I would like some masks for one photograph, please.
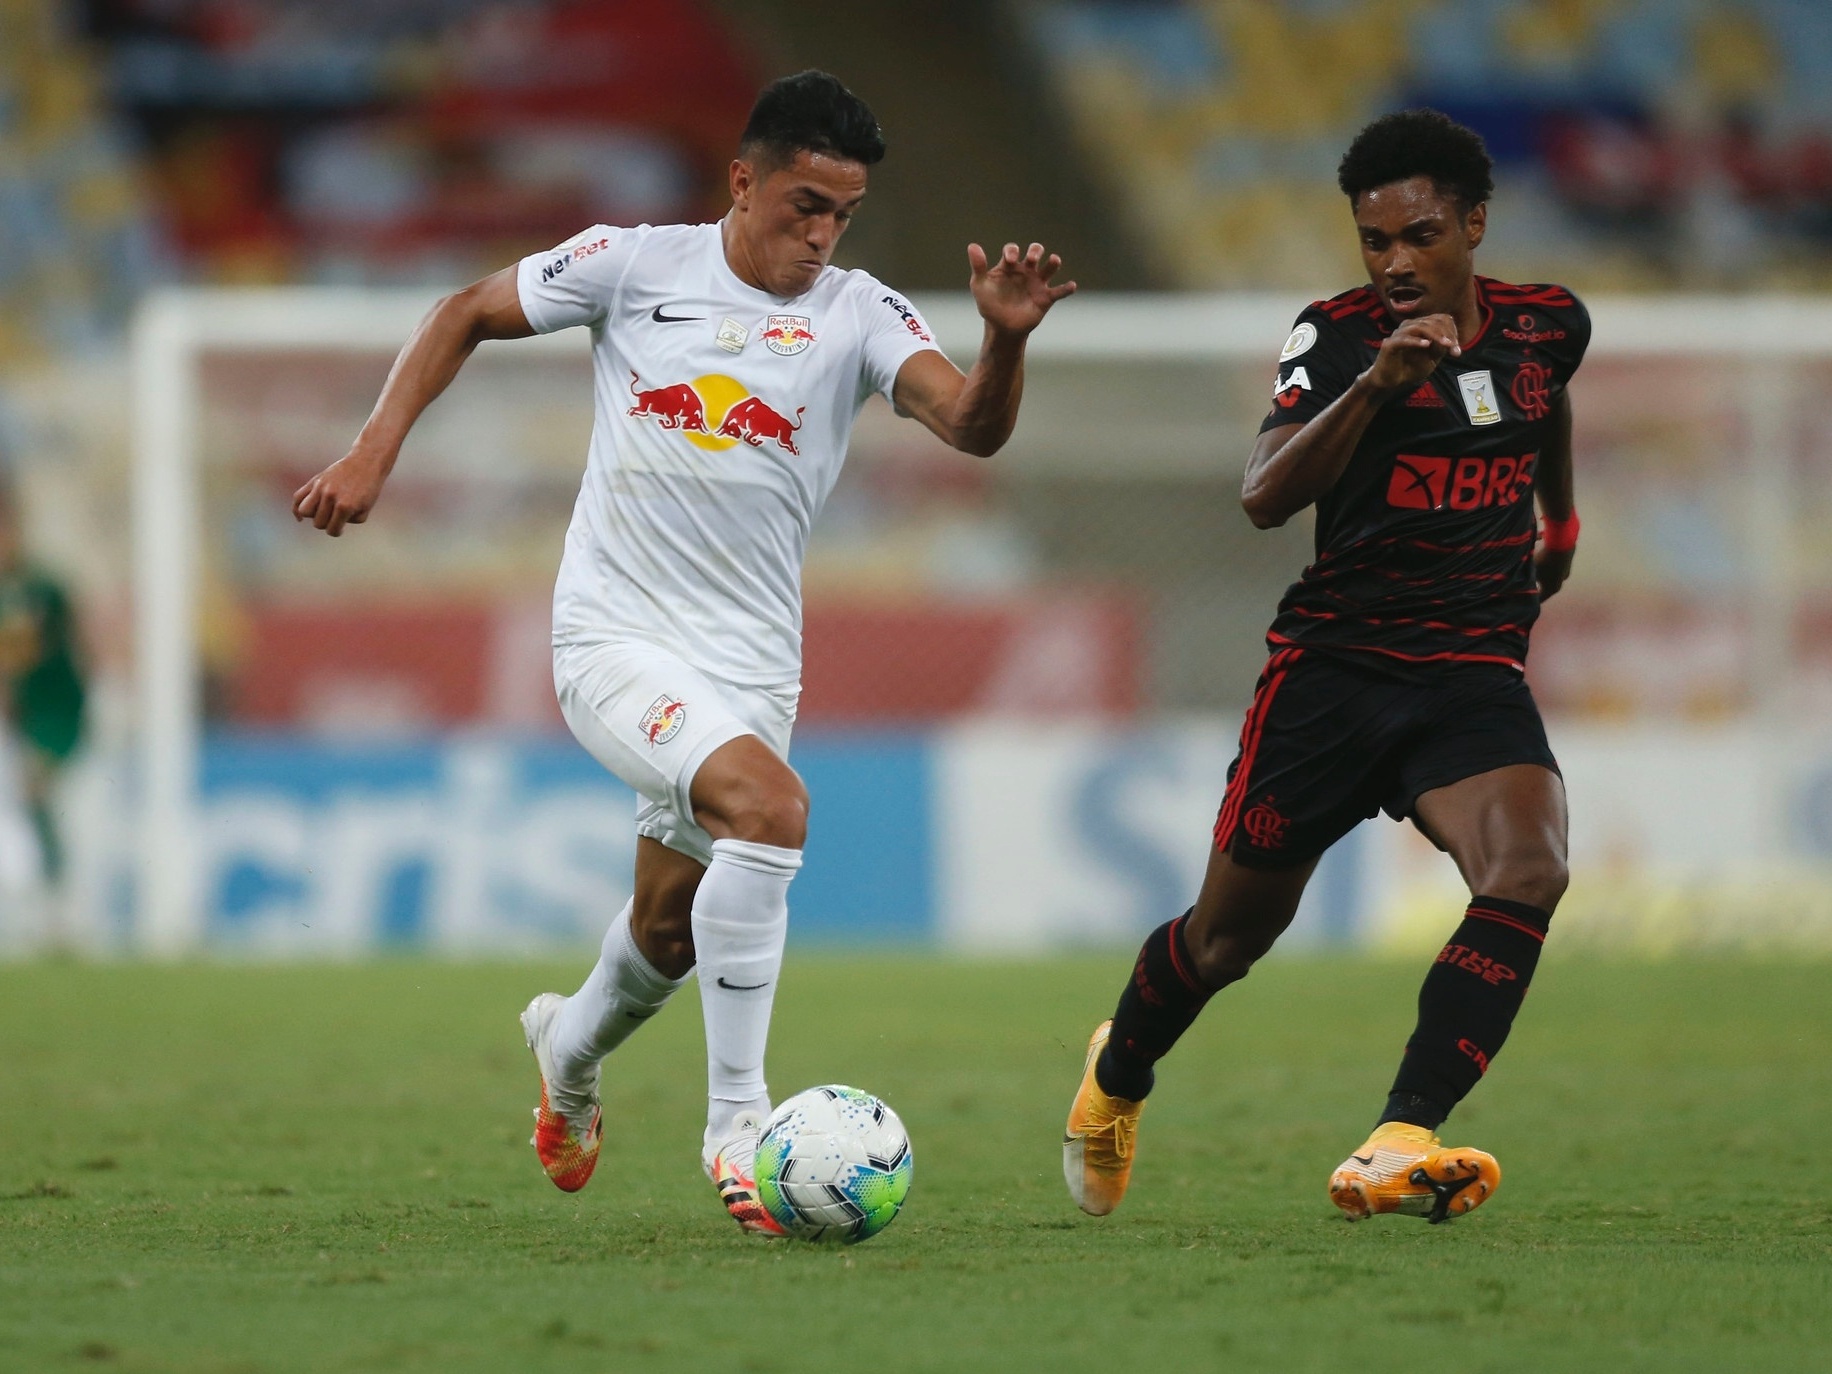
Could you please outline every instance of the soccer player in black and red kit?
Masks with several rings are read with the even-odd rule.
[[[1564,788],[1523,672],[1531,623],[1570,573],[1578,528],[1572,493],[1570,381],[1591,333],[1586,309],[1563,287],[1510,285],[1475,275],[1472,256],[1485,232],[1492,166],[1479,136],[1431,110],[1386,115],[1360,132],[1339,166],[1371,283],[1305,309],[1282,351],[1273,402],[1247,466],[1242,503],[1256,527],[1276,527],[1314,503],[1316,559],[1284,596],[1268,636],[1271,658],[1260,678],[1220,809],[1209,866],[1194,907],[1147,937],[1112,1018],[1095,1032],[1065,1138],[1065,1178],[1081,1209],[1100,1216],[1118,1205],[1131,1174],[1140,1112],[1161,1059],[1216,992],[1243,977],[1288,925],[1321,854],[1361,820],[1381,810],[1411,821],[1457,863],[1472,896],[1462,922],[1424,979],[1415,1028],[1373,1135],[1331,1175],[1330,1198],[1352,1219],[1390,1211],[1441,1221],[1479,1206],[1500,1182],[1497,1162],[1479,1149],[1441,1147],[1436,1130],[1485,1072],[1509,1034],[1567,879]]]

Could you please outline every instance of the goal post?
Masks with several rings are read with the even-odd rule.
[[[395,352],[437,298],[429,291],[296,288],[249,289],[188,288],[155,290],[141,304],[132,331],[136,665],[138,798],[137,943],[147,953],[170,956],[195,948],[201,937],[201,910],[196,889],[196,789],[202,706],[198,632],[198,553],[202,540],[199,461],[199,360],[207,353],[249,354],[325,351]],[[517,341],[514,346],[539,353],[581,352],[585,342],[569,332]],[[342,454],[326,452],[326,465]]]
[[[198,643],[198,551],[206,533],[199,525],[199,364],[205,354],[394,353],[438,298],[432,289],[279,288],[167,288],[150,293],[140,306],[132,333],[136,664],[138,798],[137,943],[145,952],[171,956],[195,947],[202,934],[196,887],[196,785],[202,711]],[[1268,296],[1087,297],[1057,311],[1030,343],[1032,360],[1260,360],[1275,348],[1302,299]],[[978,345],[981,324],[969,297],[916,297],[916,302],[947,351],[967,367]],[[510,348],[525,356],[583,356],[588,346],[587,330],[570,330],[482,346],[481,353]]]
[[[219,364],[268,368],[281,377],[299,360],[362,356],[372,372],[384,365],[432,304],[431,289],[167,289],[143,300],[132,333],[135,692],[135,946],[165,957],[196,950],[207,936],[198,803],[205,700],[200,614],[206,600],[204,552],[231,537],[207,516],[213,478],[202,459],[213,425],[205,372]],[[1734,463],[1736,572],[1720,589],[1739,604],[1747,691],[1728,710],[1774,727],[1760,738],[1781,741],[1799,703],[1802,611],[1816,576],[1803,563],[1803,514],[1817,501],[1826,459],[1810,399],[1832,352],[1832,307],[1793,298],[1694,297],[1593,299],[1594,340],[1578,383],[1579,495],[1589,531],[1575,586],[1584,587],[1609,521],[1593,521],[1583,460],[1587,445],[1611,444],[1639,417],[1684,428],[1704,385],[1723,390],[1712,411]],[[1048,501],[1087,500],[1061,486],[1132,465],[1142,488],[1162,479],[1163,497],[1102,488],[1138,500],[1137,511],[1107,499],[1058,542],[1149,546],[1188,498],[1190,480],[1238,473],[1269,389],[1280,345],[1306,299],[1301,294],[1106,295],[1090,292],[1061,304],[1030,342],[1030,391],[1010,461]],[[503,398],[551,363],[563,364],[572,431],[581,434],[590,411],[586,332],[569,332],[483,346],[477,368],[505,358],[527,368],[490,393]],[[1207,670],[1166,668],[1121,731],[1196,714],[1219,721],[1225,713],[1181,683]],[[915,298],[942,345],[965,367],[978,347],[981,323],[965,294]],[[356,430],[335,441],[329,429],[315,450],[320,466],[337,458]],[[1200,550],[1186,555],[1198,613],[1205,593]],[[472,410],[467,424],[515,426],[513,413]],[[1777,811],[1764,824],[1786,830],[1780,789],[1756,789]],[[1237,614],[1264,622],[1272,608],[1255,594]],[[1773,769],[1786,771],[1785,746],[1765,744]],[[1626,587],[1646,589],[1633,569],[1611,571]],[[1631,482],[1611,498],[1627,508],[1637,499]],[[871,443],[900,443],[876,420]],[[1563,658],[1567,676],[1581,672],[1581,652]],[[1702,491],[1717,491],[1710,473],[1695,473]],[[574,484],[586,457],[581,441],[574,455]],[[231,395],[239,373],[218,387]],[[1229,672],[1251,682],[1245,664]],[[470,371],[451,390],[465,392]]]

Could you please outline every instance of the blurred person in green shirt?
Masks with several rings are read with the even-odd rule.
[[[84,738],[86,688],[75,614],[68,594],[58,580],[26,558],[17,502],[12,492],[0,491],[0,679],[7,722],[15,737],[25,800],[41,851],[44,877],[54,887],[62,879],[64,854],[53,805],[56,780]]]

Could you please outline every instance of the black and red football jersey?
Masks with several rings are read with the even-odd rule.
[[[1478,277],[1481,328],[1458,357],[1446,358],[1418,389],[1387,401],[1369,425],[1335,487],[1316,503],[1315,560],[1282,598],[1268,643],[1381,655],[1392,666],[1468,662],[1522,665],[1540,602],[1532,562],[1537,530],[1533,484],[1538,455],[1551,433],[1551,404],[1580,365],[1590,337],[1589,313],[1570,291],[1555,285],[1512,285]],[[1266,429],[1311,420],[1373,364],[1379,346],[1395,326],[1373,288],[1361,287],[1305,309],[1283,349]]]

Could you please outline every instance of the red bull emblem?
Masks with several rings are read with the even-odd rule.
[[[632,371],[630,387],[636,402],[627,412],[628,416],[656,419],[664,429],[706,432],[704,404],[692,385],[680,384],[647,390],[637,388],[638,375]]]
[[[716,433],[718,437],[737,439],[754,448],[769,440],[791,455],[799,455],[792,436],[799,430],[805,407],[797,408],[793,422],[753,395],[731,406]]]
[[[656,698],[641,718],[639,727],[650,745],[654,747],[665,744],[677,735],[685,722],[686,713],[685,704],[664,694]]]
[[[784,356],[793,356],[805,351],[816,339],[809,317],[786,315],[772,315],[767,318],[766,326],[760,336],[767,347],[774,353]]]
[[[666,430],[681,431],[694,445],[711,450],[728,449],[741,442],[754,449],[770,441],[790,456],[800,456],[794,437],[799,430],[806,407],[798,407],[790,418],[750,392],[747,387],[733,378],[720,374],[709,374],[685,383],[645,390],[639,388],[637,375],[632,373],[631,390],[636,403],[625,412],[629,417],[653,420]]]

